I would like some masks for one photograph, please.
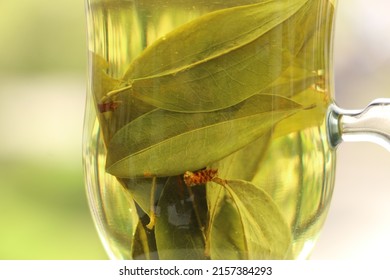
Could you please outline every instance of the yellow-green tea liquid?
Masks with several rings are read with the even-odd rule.
[[[226,209],[213,209],[207,196],[211,188],[210,184],[186,188],[179,173],[175,178],[174,186],[169,191],[160,189],[166,182],[164,178],[157,178],[157,187],[152,191],[152,178],[141,184],[136,180],[118,178],[106,172],[106,145],[110,129],[100,127],[110,124],[109,120],[117,113],[116,109],[99,110],[99,104],[104,96],[108,77],[120,81],[134,59],[148,46],[179,26],[213,11],[257,3],[262,1],[248,0],[209,1],[205,0],[176,0],[98,1],[90,0],[88,4],[88,19],[90,62],[90,82],[88,94],[84,141],[85,168],[91,207],[99,233],[111,258],[125,259],[142,258],[156,259],[160,258],[189,258],[212,259],[214,255],[220,258],[244,258],[249,255],[244,252],[209,254],[210,247],[215,248],[220,243],[232,243],[227,248],[240,250],[238,231],[226,232],[217,242],[207,239],[211,211],[233,211]],[[228,180],[244,180],[260,188],[267,193],[279,209],[291,233],[291,243],[285,258],[307,258],[321,229],[328,210],[333,188],[335,154],[328,145],[325,123],[326,110],[331,100],[331,35],[333,19],[333,1],[319,0],[308,0],[306,4],[308,11],[305,15],[310,19],[301,19],[300,35],[292,27],[290,39],[282,42],[287,48],[306,32],[310,33],[300,46],[295,57],[289,58],[291,66],[282,71],[282,75],[266,89],[265,94],[281,95],[302,105],[302,110],[283,119],[255,141],[217,161],[207,165],[206,169],[218,169],[218,177]],[[135,194],[140,197],[151,198],[156,204],[154,210],[157,218],[169,223],[167,235],[174,236],[179,245],[167,254],[159,251],[154,230],[146,227],[149,222],[150,209],[142,209],[150,202],[133,199]],[[124,120],[115,122],[114,132],[126,124]],[[172,198],[166,202],[157,202],[162,193]],[[185,242],[195,242],[197,252],[190,252],[193,245],[186,247]],[[233,205],[227,191],[224,205]],[[280,32],[286,32],[290,25],[286,24]],[[195,238],[190,231],[198,231]],[[236,217],[234,213],[225,217]],[[233,226],[235,222],[225,221]],[[98,58],[103,62],[97,63]]]

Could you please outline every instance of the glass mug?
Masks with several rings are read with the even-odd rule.
[[[115,259],[300,259],[308,257],[326,218],[333,191],[335,164],[335,149],[340,142],[347,140],[368,140],[388,145],[390,112],[389,101],[384,99],[375,101],[362,111],[344,111],[333,103],[332,39],[336,0],[86,0],[89,61],[89,78],[83,140],[83,155],[87,193],[92,214],[100,236],[109,257]]]

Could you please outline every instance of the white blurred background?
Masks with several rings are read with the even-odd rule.
[[[337,152],[338,157],[335,189],[329,215],[322,233],[312,255],[312,259],[390,259],[390,253],[390,186],[390,154],[383,148],[370,143],[342,143]],[[390,0],[339,0],[336,21],[335,46],[335,65],[336,101],[338,105],[346,109],[356,109],[363,108],[372,100],[379,97],[390,97]]]
[[[83,0],[52,1],[48,0],[15,0],[0,2],[0,233],[0,259],[106,259],[90,217],[86,201],[81,170],[81,140],[85,94],[86,60],[84,5]],[[344,143],[339,147],[335,190],[330,212],[323,231],[313,252],[312,259],[364,259],[389,258],[390,246],[390,186],[389,182],[390,154],[382,148],[369,143]],[[335,45],[336,98],[338,105],[347,109],[362,108],[376,97],[390,97],[390,0],[340,0],[338,6]]]

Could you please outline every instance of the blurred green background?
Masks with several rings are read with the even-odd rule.
[[[0,2],[0,234],[0,259],[106,259],[88,209],[82,176],[81,143],[86,80],[86,38],[83,0],[52,1],[46,0],[14,0]],[[367,143],[347,143],[339,147],[335,190],[330,212],[322,234],[312,256],[313,259],[361,258],[389,258],[390,244],[390,208],[388,204],[390,193],[388,174],[390,163],[390,155],[383,148]],[[362,108],[375,97],[390,97],[390,0],[341,0],[338,5],[335,56],[337,103],[348,109]]]
[[[14,0],[12,1],[0,1],[0,161],[0,259],[107,259],[92,222],[88,207],[83,183],[81,151],[86,69],[86,42],[84,10],[84,1],[80,0],[54,1],[46,0]]]

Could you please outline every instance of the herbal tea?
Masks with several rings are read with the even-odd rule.
[[[288,259],[305,258],[318,234],[327,212],[332,191],[334,153],[328,146],[325,125],[326,111],[331,100],[331,36],[334,8],[333,1],[317,0],[243,1],[189,1],[183,0],[97,1],[89,0],[88,15],[90,58],[90,95],[87,105],[88,112],[94,116],[87,121],[85,160],[94,212],[99,216],[96,222],[111,258],[130,259]]]

